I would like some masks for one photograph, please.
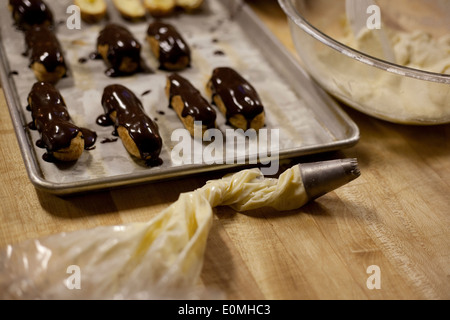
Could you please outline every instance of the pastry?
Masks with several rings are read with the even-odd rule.
[[[206,90],[213,102],[226,117],[229,124],[237,128],[245,131],[249,129],[254,129],[257,131],[265,125],[265,115],[264,108],[258,94],[252,85],[233,69],[226,67],[222,67],[214,69],[212,76],[207,85]]]
[[[102,98],[102,104],[105,114],[98,118],[97,123],[103,126],[114,125],[115,129],[114,134],[119,136],[128,152],[135,157],[142,160],[154,162],[159,160],[159,156],[162,149],[162,141],[157,124],[145,113],[143,106],[141,102],[134,93],[124,86],[117,84],[106,86]]]
[[[97,48],[98,56],[104,60],[108,67],[106,73],[108,76],[115,77],[125,75],[130,75],[142,71],[141,56],[141,45],[134,37],[128,29],[117,24],[110,23],[101,31],[97,40]]]
[[[169,100],[169,107],[173,108],[184,125],[187,130],[194,136],[195,128],[195,122],[202,122],[202,137],[206,130],[216,128],[216,120],[217,116],[215,111],[201,94],[189,81],[178,74],[175,73],[167,77],[166,94]]]
[[[160,17],[170,15],[174,10],[176,6],[176,0],[144,0],[144,5],[150,14],[151,15],[155,17]]]
[[[76,161],[81,157],[83,150],[92,148],[96,141],[96,133],[87,129],[78,127],[72,122],[64,100],[58,90],[51,84],[43,82],[37,82],[33,86],[28,96],[29,109],[32,115],[32,121],[29,126],[32,129],[38,130],[42,138],[36,144],[40,147],[44,148],[48,151],[44,156],[44,160],[51,161],[56,160],[66,162]]]
[[[165,16],[169,15],[178,7],[189,12],[189,11],[193,11],[199,8],[202,4],[204,0],[144,0],[144,5],[151,15],[157,17]]]
[[[27,48],[26,53],[30,59],[30,67],[33,71],[38,81],[48,82],[53,84],[57,82],[66,75],[67,69],[62,48],[54,32],[48,26],[33,26],[25,32],[25,39]]]
[[[139,20],[145,18],[146,12],[145,8],[142,3],[141,0],[114,0],[112,1],[115,7],[119,12],[122,16],[124,18],[128,20]]]
[[[160,65],[160,69],[175,71],[182,70],[190,66],[191,60],[191,52],[189,46],[174,26],[158,21],[151,23],[147,31],[147,40],[149,43],[153,54],[159,61]]]
[[[16,25],[21,29],[27,29],[32,26],[37,25],[41,25],[54,26],[54,21],[53,14],[48,5],[44,1],[40,0],[9,0],[9,8],[11,12]]]
[[[81,17],[85,22],[90,23],[95,23],[100,21],[106,16],[107,12],[107,6],[105,0],[74,0],[74,4],[80,8],[81,13]]]

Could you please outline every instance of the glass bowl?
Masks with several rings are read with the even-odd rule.
[[[396,56],[396,62],[386,61],[370,42],[372,31],[368,29],[365,35],[354,36],[348,23],[345,0],[277,0],[288,17],[294,43],[303,65],[310,75],[329,93],[346,104],[362,112],[377,118],[396,123],[416,125],[433,125],[450,123],[450,0],[377,0],[380,16],[369,15],[375,11],[361,12],[368,20],[381,17],[381,27],[388,37]]]

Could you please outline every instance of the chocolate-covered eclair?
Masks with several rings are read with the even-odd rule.
[[[38,81],[54,83],[58,82],[62,78],[66,75],[67,69],[62,48],[54,32],[48,26],[33,26],[25,32],[26,49],[26,53],[29,57],[30,61],[30,68],[33,70]]]
[[[209,103],[193,85],[189,81],[176,73],[167,77],[166,94],[169,100],[169,107],[173,108],[184,125],[186,129],[188,129],[192,136],[194,136],[195,122],[202,122],[202,133],[209,129],[216,128],[216,120],[217,116],[215,111]]]
[[[97,40],[97,50],[99,57],[101,57],[107,65],[108,69],[105,73],[109,76],[113,77],[131,75],[144,70],[141,60],[141,44],[137,41],[129,30],[124,27],[110,22],[100,33]]]
[[[9,0],[9,8],[12,13],[13,18],[17,27],[21,29],[27,29],[32,26],[36,25],[40,25],[53,26],[54,22],[53,14],[48,5],[44,1],[40,0]]]
[[[258,130],[265,125],[265,114],[263,105],[259,96],[254,87],[237,72],[233,69],[228,67],[221,67],[213,70],[213,74],[206,87],[206,90],[214,103],[226,117],[229,124],[237,128],[245,130],[252,129]]]
[[[36,130],[40,133],[41,138],[35,145],[46,149],[47,153],[44,156],[44,160],[49,161],[57,160],[62,161],[75,161],[81,157],[83,150],[91,149],[95,144],[97,137],[96,133],[88,129],[78,127],[72,122],[64,100],[60,93],[52,84],[43,82],[37,82],[33,86],[28,96],[28,108],[31,112],[32,118],[29,128]]]
[[[114,125],[115,129],[115,135],[119,136],[128,152],[137,158],[148,161],[153,164],[159,160],[159,156],[162,149],[162,141],[157,124],[145,113],[142,103],[133,92],[124,86],[117,84],[106,86],[102,98],[102,104],[105,114],[98,118],[97,123],[103,126]]]
[[[160,69],[175,71],[184,69],[190,66],[191,60],[191,51],[188,45],[176,28],[172,25],[158,21],[155,21],[149,25],[147,32],[147,40],[155,57],[159,60]]]

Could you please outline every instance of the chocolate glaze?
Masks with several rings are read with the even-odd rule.
[[[97,140],[97,133],[86,128],[80,128],[80,130],[82,133],[85,144],[85,150],[91,150],[95,148],[94,146]]]
[[[61,46],[56,36],[52,30],[45,26],[35,26],[26,31],[25,37],[27,49],[26,54],[30,59],[30,68],[34,62],[38,62],[44,65],[45,69],[49,72],[54,72],[57,67],[60,66],[66,68],[65,60]]]
[[[36,25],[42,25],[53,26],[54,24],[53,14],[48,6],[44,1],[40,0],[9,0],[9,4],[12,10],[12,15],[14,20],[17,27],[22,30],[27,29],[31,26]]]
[[[29,128],[38,130],[41,135],[41,139],[37,141],[36,146],[47,149],[49,154],[70,146],[72,140],[81,132],[85,142],[85,149],[91,149],[96,141],[97,137],[96,133],[86,128],[80,128],[73,124],[63,98],[57,89],[51,84],[43,82],[36,82],[33,86],[31,91],[28,96],[29,107],[26,108],[31,111],[33,121],[29,124]],[[53,158],[47,155],[48,160]]]
[[[239,114],[243,115],[248,122],[247,128],[251,128],[251,122],[255,117],[265,111],[258,94],[252,85],[247,82],[238,72],[231,68],[223,67],[214,69],[210,83],[210,87],[214,98],[215,96],[219,96],[222,100],[227,110],[226,116],[228,120]]]
[[[101,126],[105,127],[112,126],[115,124],[107,114],[102,114],[104,115],[101,115],[97,118],[96,123]]]
[[[101,144],[113,143],[118,141],[118,138],[111,138],[113,139],[109,138],[105,138],[105,139],[101,141]]]
[[[201,121],[204,126],[207,126],[208,129],[216,127],[215,121],[217,116],[215,111],[208,102],[194,86],[189,81],[178,74],[174,73],[167,78],[170,82],[170,94],[169,99],[170,103],[169,107],[172,107],[172,99],[177,96],[180,96],[184,104],[184,107],[182,113],[182,117],[192,116],[197,121]]]
[[[70,146],[71,142],[80,132],[80,128],[75,125],[69,121],[60,120],[56,120],[48,123],[40,130],[42,146],[44,146],[50,152],[55,152],[62,149]]]
[[[121,76],[143,71],[148,71],[141,61],[141,45],[126,28],[114,23],[108,23],[100,33],[97,40],[97,48],[100,46],[108,46],[107,58],[105,62],[108,64],[109,69],[105,72],[108,76],[113,77]],[[121,71],[120,67],[125,57],[128,58],[136,65],[136,69],[128,73]],[[90,55],[93,58],[98,58],[102,56],[98,53]]]
[[[191,57],[191,51],[187,43],[176,29],[175,27],[169,24],[158,21],[151,23],[147,31],[147,35],[150,37],[154,37],[159,43],[159,55],[160,69],[167,70],[166,64],[177,64],[181,58],[186,57],[190,65]]]
[[[141,95],[141,96],[145,96],[151,93],[153,91],[151,90],[148,90],[144,91]]]
[[[162,139],[160,136],[158,126],[145,113],[143,106],[141,102],[132,91],[123,86],[118,84],[114,84],[106,87],[103,94],[102,103],[105,113],[105,115],[99,117],[98,123],[105,125],[105,119],[109,118],[112,113],[116,112],[116,117],[114,125],[116,130],[121,126],[128,130],[130,136],[138,147],[142,159],[146,160],[151,159],[155,160],[159,158],[160,153],[162,149]]]

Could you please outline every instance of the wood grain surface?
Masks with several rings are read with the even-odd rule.
[[[403,126],[380,121],[343,106],[361,130],[361,142],[351,149],[293,160],[297,162],[334,159],[351,157],[359,160],[362,176],[357,180],[295,211],[281,214],[267,209],[243,215],[227,208],[216,208],[214,223],[209,238],[201,280],[205,286],[223,291],[228,299],[274,299],[278,300],[315,299],[450,299],[450,125],[429,127]],[[28,179],[3,95],[0,91],[0,247],[52,234],[90,228],[102,225],[115,225],[137,221],[147,221],[176,200],[180,194],[200,187],[208,180],[220,177],[215,173],[178,180],[66,198],[60,198],[36,190]],[[249,1],[262,19],[280,40],[295,54],[284,15],[275,0]],[[374,265],[380,268],[381,289],[371,290],[367,287],[368,267]]]

